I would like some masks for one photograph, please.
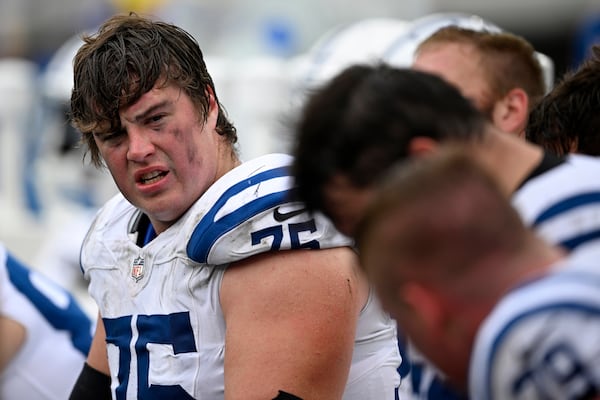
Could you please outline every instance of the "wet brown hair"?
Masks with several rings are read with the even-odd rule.
[[[82,37],[84,42],[74,58],[74,86],[72,91],[70,116],[72,125],[82,132],[82,141],[87,144],[92,163],[97,166],[102,166],[101,156],[94,140],[94,133],[113,132],[121,129],[119,110],[133,104],[160,81],[164,79],[164,85],[174,84],[181,88],[192,100],[196,105],[201,117],[205,121],[207,116],[211,91],[219,108],[216,130],[233,145],[237,140],[236,129],[228,119],[222,106],[218,101],[213,81],[207,70],[200,47],[195,39],[187,32],[175,25],[142,17],[132,13],[127,15],[116,15],[105,21],[96,34]]]

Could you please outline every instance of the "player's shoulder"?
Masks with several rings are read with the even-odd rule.
[[[600,283],[600,274],[588,268],[580,268],[568,262],[557,266],[557,271],[544,278],[529,282],[513,290],[497,305],[482,325],[477,335],[470,367],[471,397],[479,399],[522,398],[534,394],[539,398],[544,398],[548,391],[564,394],[564,399],[574,395],[570,391],[575,381],[584,379],[591,367],[589,353],[600,354],[600,344],[596,339],[600,333],[600,292],[596,289]],[[561,377],[550,373],[554,363],[568,363],[566,369],[577,368],[582,373],[561,381]]]
[[[304,204],[294,199],[295,182],[290,172],[292,157],[285,154],[269,154],[244,163],[226,174],[208,189],[187,214],[185,230],[188,256],[199,263],[220,264],[237,261],[263,252],[290,249],[309,248],[313,249],[351,245],[351,240],[338,232],[329,220],[319,213],[309,212]]]
[[[579,154],[571,154],[562,159],[558,160],[544,168],[538,173],[528,179],[514,194],[515,201],[520,201],[527,202],[539,197],[543,199],[542,193],[545,193],[550,200],[557,199],[574,193],[592,189],[598,190],[600,187],[600,182],[596,179],[597,175],[600,171],[600,159],[591,156]]]
[[[598,226],[600,219],[600,181],[597,177],[600,173],[600,162],[597,158],[583,155],[569,155],[563,162],[530,179],[514,193],[512,202],[526,224],[533,227],[541,236],[553,243],[572,249],[597,239]]]

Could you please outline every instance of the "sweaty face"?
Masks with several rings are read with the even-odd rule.
[[[473,102],[476,107],[485,114],[489,116],[493,110],[494,102],[483,70],[480,64],[479,56],[474,48],[468,44],[446,43],[440,43],[427,46],[417,53],[412,67],[417,70],[437,75],[441,77],[449,83],[457,87],[464,96]]]
[[[332,221],[338,230],[347,236],[352,237],[374,194],[373,189],[369,187],[361,188],[354,186],[347,177],[341,174],[337,174],[332,177],[325,186],[324,190],[325,204],[325,213]]]
[[[183,89],[170,85],[157,85],[131,106],[120,110],[122,131],[95,134],[95,141],[106,164],[123,195],[133,204],[147,213],[156,230],[160,233],[178,219],[206,190],[212,183],[232,167],[231,157],[224,157],[226,145],[215,130],[218,109],[212,99],[206,122]]]

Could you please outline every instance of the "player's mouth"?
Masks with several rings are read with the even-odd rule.
[[[152,172],[145,174],[141,175],[138,179],[138,182],[143,185],[150,185],[155,183],[159,181],[165,176],[167,175],[168,171],[152,171]]]

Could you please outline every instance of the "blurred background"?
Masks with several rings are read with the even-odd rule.
[[[354,2],[341,0],[0,0],[0,238],[15,255],[36,268],[43,269],[60,283],[81,293],[85,291],[78,265],[79,245],[98,206],[115,192],[108,173],[85,166],[82,150],[77,148],[77,133],[70,128],[65,118],[72,83],[71,62],[83,32],[92,32],[107,17],[117,12],[137,11],[180,25],[196,37],[204,52],[209,71],[213,76],[219,97],[239,131],[241,155],[245,159],[269,152],[288,150],[290,120],[301,101],[300,89],[327,78],[341,64],[365,56],[366,51],[379,52],[393,41],[380,39],[382,31],[403,39],[395,42],[400,65],[409,65],[411,48],[404,42],[416,40],[405,32],[411,24],[433,14],[454,12],[482,17],[485,21],[522,36],[552,60],[551,79],[578,65],[587,55],[592,43],[600,40],[600,0],[374,0]],[[348,34],[349,28],[370,20],[371,27]],[[338,62],[328,73],[326,56],[337,58]],[[346,32],[345,42],[335,43]]]
[[[305,0],[291,1],[269,0],[1,0],[0,5],[0,56],[23,56],[43,65],[66,39],[81,30],[92,29],[109,15],[117,11],[136,10],[155,14],[192,29],[207,52],[239,56],[275,51],[278,55],[289,55],[307,49],[321,34],[335,25],[371,17],[391,17],[409,20],[428,13],[454,11],[475,14],[494,22],[506,29],[523,35],[556,60],[560,67],[564,67],[578,51],[578,37],[588,21],[596,19],[600,6],[599,0],[410,0],[372,0],[364,2],[350,2],[343,0]]]

